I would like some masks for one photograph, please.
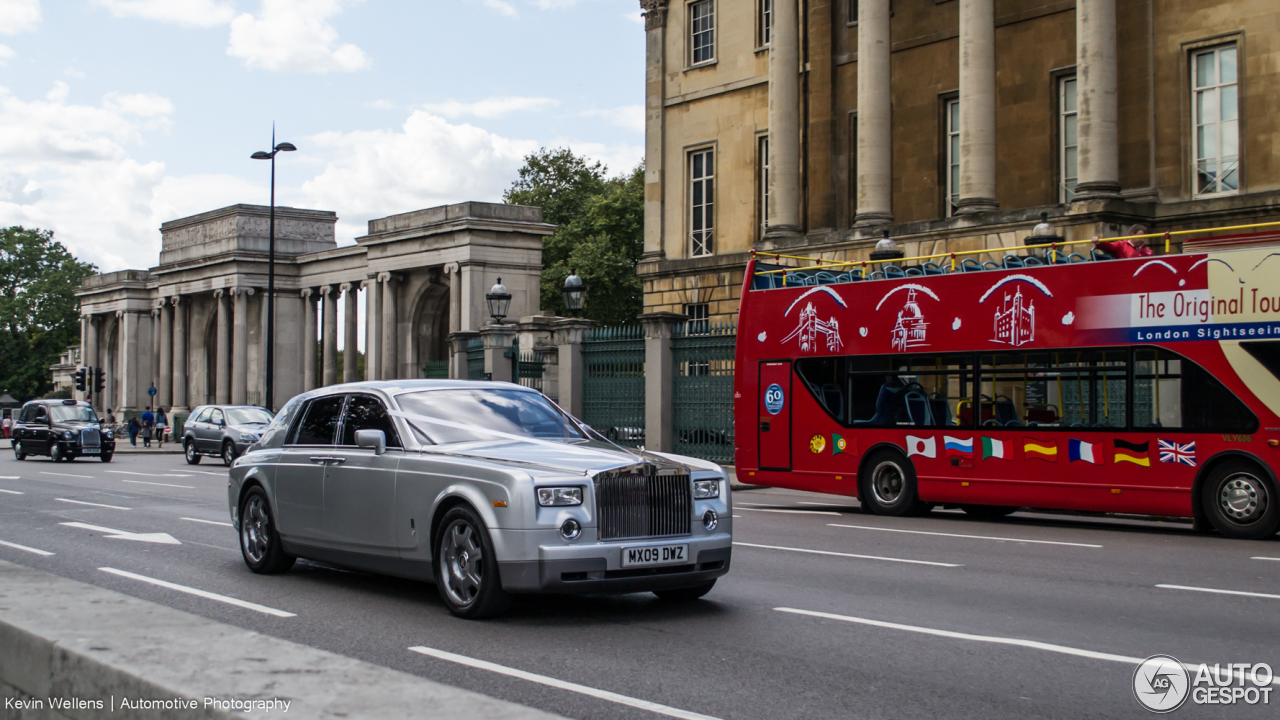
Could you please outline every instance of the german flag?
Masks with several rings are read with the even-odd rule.
[[[1024,455],[1027,460],[1034,459],[1039,459],[1051,462],[1056,462],[1057,458],[1057,450],[1056,441],[1024,437]]]
[[[1150,467],[1149,450],[1150,442],[1132,443],[1117,439],[1114,441],[1114,463],[1127,462],[1146,467]]]

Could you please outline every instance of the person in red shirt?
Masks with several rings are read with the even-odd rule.
[[[1113,258],[1122,259],[1150,256],[1154,253],[1148,246],[1147,238],[1137,237],[1127,240],[1103,241],[1096,235],[1093,239],[1095,246],[1110,254]],[[1137,236],[1149,234],[1148,228],[1138,223],[1130,227],[1127,234],[1131,236]]]

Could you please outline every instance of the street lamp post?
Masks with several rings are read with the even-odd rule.
[[[496,324],[502,324],[502,320],[506,317],[512,297],[504,285],[503,285],[500,276],[497,282],[485,296],[491,317],[495,320]]]
[[[282,151],[295,151],[296,147],[289,142],[275,143],[274,128],[272,136],[273,150],[269,152],[258,151],[252,154],[251,159],[271,160],[271,179],[269,228],[268,277],[267,302],[266,354],[266,366],[264,404],[268,410],[274,412],[273,390],[274,362],[274,304],[275,272],[275,243],[274,222],[275,166],[274,162],[276,154]],[[238,317],[236,321],[244,321]]]
[[[571,269],[570,274],[567,278],[562,289],[562,294],[565,307],[574,317],[578,317],[584,308],[585,300],[585,285],[582,279]]]

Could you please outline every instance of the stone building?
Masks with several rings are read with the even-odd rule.
[[[671,311],[712,318],[735,313],[743,272],[751,248],[842,260],[863,259],[886,230],[911,255],[991,248],[997,252],[1020,243],[1045,211],[1056,233],[1070,240],[1119,234],[1138,221],[1159,232],[1280,220],[1280,3],[1268,0],[641,0],[646,30],[646,159],[645,252],[640,266],[646,312]]]
[[[345,247],[336,245],[334,212],[276,207],[275,408],[300,392],[343,380],[421,378],[429,364],[450,368],[450,376],[464,376],[449,336],[469,337],[489,322],[484,296],[500,277],[512,296],[509,317],[537,316],[542,239],[555,228],[543,222],[540,208],[471,202],[400,214],[368,222],[368,234]],[[204,402],[264,404],[269,207],[237,205],[163,223],[159,265],[148,270],[126,270],[87,277],[78,293],[82,316],[81,364],[106,370],[107,389],[92,401],[100,409],[135,411],[149,405],[171,408],[177,416]],[[338,365],[338,336],[351,349],[358,347],[358,293],[365,293],[365,374],[358,379],[356,352],[346,352]],[[339,322],[337,307],[344,302],[344,322]]]

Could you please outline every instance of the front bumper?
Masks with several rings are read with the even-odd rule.
[[[103,455],[109,455],[114,454],[116,444],[114,440],[103,440],[98,448],[99,452],[86,453],[84,448],[80,442],[74,441],[59,440],[58,443],[66,454],[77,457],[82,456],[97,457]]]
[[[539,560],[499,561],[499,569],[504,590],[516,593],[620,593],[641,592],[689,587],[709,582],[727,573],[730,567],[732,547],[731,534],[727,533],[615,542],[587,542],[571,545],[543,545],[538,548]],[[627,568],[621,567],[622,549],[672,544],[689,544],[690,564]]]

